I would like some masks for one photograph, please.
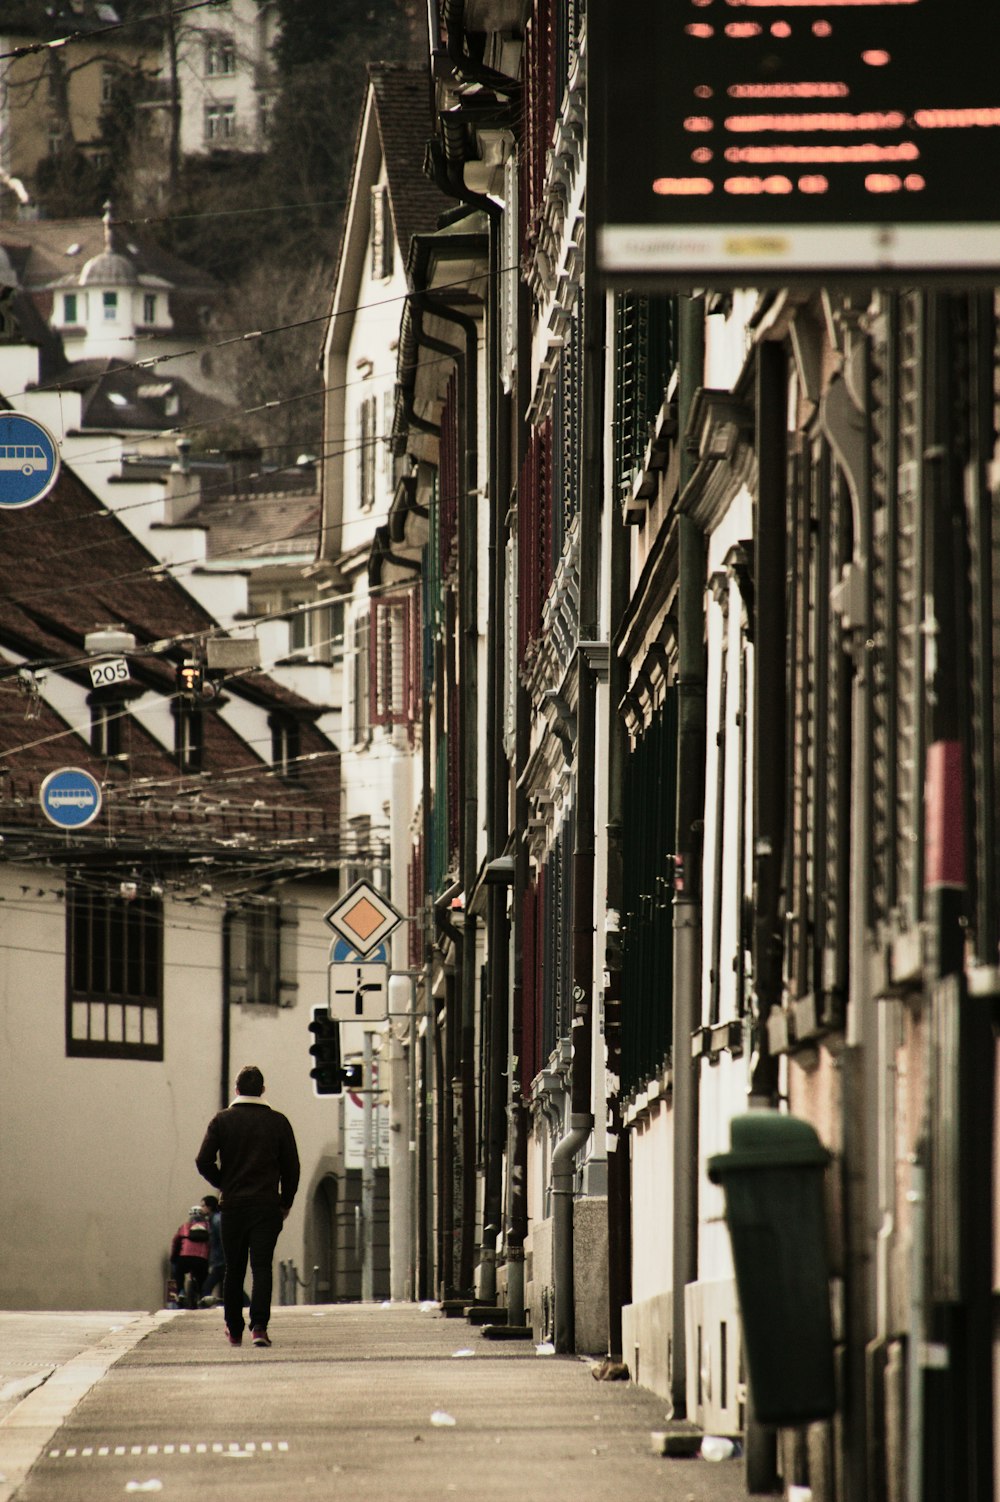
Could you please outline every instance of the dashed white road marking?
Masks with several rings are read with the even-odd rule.
[[[217,1442],[176,1442],[164,1444],[152,1443],[145,1445],[137,1444],[130,1446],[105,1444],[98,1446],[55,1448],[48,1450],[47,1457],[53,1460],[87,1459],[130,1456],[162,1456],[204,1454],[251,1457],[259,1455],[289,1452],[290,1446],[287,1441],[239,1441]]]

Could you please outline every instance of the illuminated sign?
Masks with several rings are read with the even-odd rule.
[[[707,272],[779,281],[790,272],[997,271],[1000,267],[1000,68],[1000,6],[969,0],[635,0],[622,6],[599,0],[590,57],[595,165],[602,161],[597,265],[612,277],[656,272],[697,281]]]

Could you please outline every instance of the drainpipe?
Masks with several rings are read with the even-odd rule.
[[[524,974],[523,970],[525,902],[531,873],[527,841],[519,834],[515,847],[513,903],[514,940],[513,944],[509,1057],[508,1184],[506,1239],[508,1323],[519,1327],[525,1324],[525,1244],[529,1231],[527,1174],[528,1164],[529,1105],[525,1098],[525,1079],[530,1079],[523,1055]],[[518,674],[515,678],[515,734],[514,827],[519,833],[527,830],[529,811],[524,775],[530,752],[531,704]],[[530,297],[526,284],[519,278],[517,282],[517,349],[528,350],[531,342]],[[517,361],[515,411],[524,415],[529,403],[529,376],[526,359]],[[525,449],[526,426],[521,415],[512,436],[516,444],[513,471],[519,475]]]
[[[628,752],[628,736],[624,719],[618,708],[628,685],[625,666],[615,647],[616,636],[630,597],[630,541],[619,504],[610,498],[610,620],[609,689],[610,715],[608,748],[608,865],[606,885],[608,915],[605,949],[606,982],[604,1004],[609,1089],[608,1154],[608,1354],[613,1360],[622,1358],[622,1310],[631,1300],[631,1213],[630,1142],[622,1121],[621,1076],[623,966],[621,931],[623,896],[624,777]]]
[[[462,694],[462,757],[460,770],[461,826],[460,875],[467,904],[461,947],[461,1029],[460,1066],[462,1203],[458,1281],[460,1293],[473,1293],[476,1190],[476,1122],[475,1118],[476,918],[468,907],[477,876],[478,838],[478,516],[478,328],[474,319],[430,297],[425,303],[439,317],[457,325],[465,335],[465,351],[459,363],[464,388],[460,429],[465,435],[459,515],[459,654]]]
[[[575,845],[573,867],[572,1004],[572,1056],[570,1130],[556,1146],[551,1165],[553,1196],[553,1265],[555,1288],[555,1345],[558,1352],[572,1352],[576,1349],[573,1204],[576,1156],[591,1136],[594,1122],[592,1094],[593,1050],[595,801],[596,677],[579,642],[597,639],[600,550],[600,522],[603,506],[603,421],[605,300],[597,291],[591,264],[585,264],[583,293],[584,341],[582,407],[582,468],[579,525],[579,607],[577,661],[577,730],[575,796]],[[586,235],[586,261],[590,261],[592,236]]]
[[[483,1206],[483,1232],[480,1256],[480,1297],[488,1304],[495,1304],[497,1251],[503,1220],[503,1174],[509,1086],[508,1045],[509,1011],[509,952],[508,885],[494,882],[487,887],[487,903],[489,1067],[484,1090],[485,1160]],[[510,399],[503,393],[500,375],[499,279],[500,263],[500,221],[497,215],[489,216],[490,273],[487,322],[488,347],[487,366],[491,409],[489,427],[488,472],[489,528],[488,547],[488,622],[502,621],[505,592],[505,522],[510,493]],[[503,747],[504,701],[502,662],[503,630],[487,630],[487,715],[486,720],[487,860],[496,860],[505,850],[509,832],[509,770]]]
[[[691,1036],[700,1023],[701,934],[701,829],[704,813],[705,692],[704,625],[705,554],[702,534],[689,516],[678,516],[679,572],[677,619],[677,675],[678,723],[675,893],[673,903],[673,997],[672,1066],[673,1174],[671,1390],[675,1418],[687,1416],[685,1287],[697,1277],[698,1064],[692,1059]],[[678,432],[685,434],[691,403],[704,378],[704,307],[702,298],[681,298],[679,307]],[[682,450],[680,484],[682,490],[694,468],[693,457]]]

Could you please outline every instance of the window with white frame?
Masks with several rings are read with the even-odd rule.
[[[204,736],[203,712],[199,706],[180,699],[172,705],[175,723],[175,753],[179,768],[183,772],[199,772],[202,767]]]
[[[157,304],[157,299],[155,294],[147,293],[143,295],[143,320],[145,324],[150,325],[155,324],[156,320]]]
[[[103,291],[102,300],[103,317],[105,321],[113,321],[117,318],[118,312],[118,296],[117,292],[111,291]]]
[[[215,142],[232,139],[235,134],[235,105],[231,102],[212,102],[205,105],[204,112],[204,139],[208,142]]]
[[[279,775],[286,777],[295,777],[299,770],[299,759],[301,752],[300,724],[292,716],[275,714],[270,719],[272,746],[272,765]]]
[[[163,912],[161,901],[150,897],[127,898],[82,882],[69,882],[66,897],[66,1052],[70,1057],[131,1058],[157,1061],[163,1059],[163,986],[162,982]]]
[[[374,505],[375,497],[377,426],[377,401],[374,395],[361,400],[358,415],[359,449],[358,454],[359,480],[359,498],[361,509],[368,510]]]
[[[236,71],[236,49],[233,36],[222,33],[214,33],[206,36],[204,42],[205,77],[232,76]]]
[[[370,737],[369,641],[370,635],[370,620],[367,611],[355,618],[353,625],[354,680],[353,685],[353,737],[355,745],[366,743]]]
[[[73,325],[77,323],[78,317],[78,294],[74,292],[63,294],[63,323],[69,325]]]
[[[121,701],[103,698],[91,701],[91,748],[96,755],[107,758],[119,756],[122,752],[123,742],[122,729],[126,712]]]
[[[395,400],[395,394],[393,390],[388,390],[383,395],[382,439],[383,475],[387,487],[391,488],[393,476],[393,458],[392,437],[394,420]]]

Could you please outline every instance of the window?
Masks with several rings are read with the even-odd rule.
[[[275,715],[270,718],[272,741],[272,766],[283,776],[296,776],[299,770],[298,761],[301,750],[300,726],[297,721],[288,716]]]
[[[103,316],[106,321],[113,321],[117,318],[118,304],[118,294],[113,291],[105,291],[102,296]]]
[[[383,418],[382,437],[383,477],[386,483],[387,487],[391,488],[393,480],[393,443],[392,438],[394,422],[395,393],[392,389],[383,394]]]
[[[213,102],[205,106],[204,123],[204,139],[209,142],[231,139],[235,134],[235,105],[231,103],[223,103]]]
[[[115,88],[117,73],[113,66],[103,65],[101,76],[101,103],[108,106],[114,102]]]
[[[359,475],[359,492],[361,508],[367,510],[374,506],[375,496],[376,454],[376,417],[377,405],[375,396],[370,396],[361,402],[359,410],[359,449],[358,453]]]
[[[296,998],[297,915],[293,905],[261,897],[229,910],[226,917],[225,978],[226,995],[231,1004],[282,1007],[292,1006]]]
[[[235,45],[232,37],[224,34],[208,35],[205,40],[205,74],[210,77],[221,76],[232,76],[236,71],[236,54]]]
[[[373,279],[380,280],[386,279],[393,273],[393,250],[392,225],[388,199],[388,188],[384,184],[371,188],[371,274]]]
[[[119,700],[106,700],[91,702],[91,749],[97,755],[107,758],[119,756],[122,751],[122,728],[125,711]]]
[[[342,661],[345,649],[345,605],[343,601],[336,601],[331,603],[328,609],[328,632],[327,636],[330,660],[336,662]]]
[[[355,620],[353,628],[354,678],[353,706],[354,710],[354,744],[366,743],[370,734],[369,666],[369,645],[370,625],[368,613],[364,613]]]
[[[201,770],[203,754],[204,732],[202,709],[195,705],[177,699],[172,707],[175,718],[175,752],[180,770],[184,772],[196,772]]]
[[[411,738],[414,733],[420,700],[419,681],[419,622],[418,597],[413,589],[392,597],[384,597],[372,600],[370,634],[371,665],[369,674],[371,699],[370,718],[372,724],[391,726],[398,724],[405,725]]]
[[[63,320],[65,324],[76,324],[78,316],[78,299],[76,293],[67,293],[63,295]]]
[[[143,320],[145,324],[151,325],[155,323],[156,319],[156,306],[157,300],[155,294],[147,294],[143,295]]]
[[[293,596],[284,598],[282,603],[288,611],[289,645],[291,652],[306,655],[310,662],[330,663],[333,654],[343,656],[344,607],[342,602],[332,606],[312,597]]]
[[[68,1056],[163,1060],[162,945],[163,918],[162,905],[157,899],[140,897],[130,900],[74,882],[67,889],[67,960],[66,1043]]]

